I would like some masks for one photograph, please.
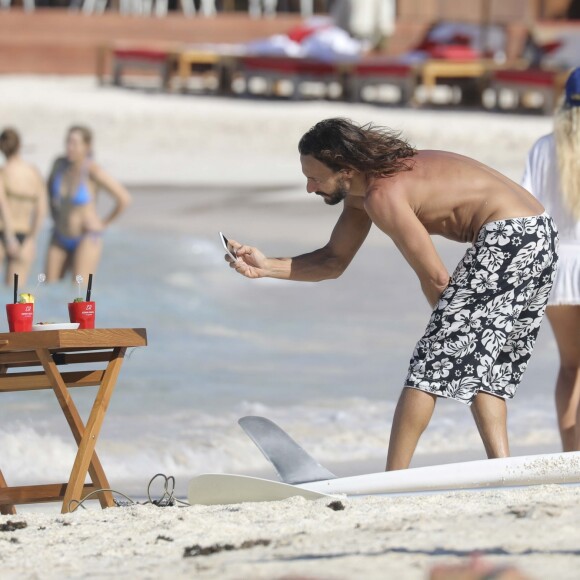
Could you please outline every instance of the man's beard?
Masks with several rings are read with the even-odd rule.
[[[336,188],[331,194],[327,194],[320,192],[315,193],[323,197],[324,201],[327,205],[335,205],[339,203],[344,200],[348,193],[344,180],[339,180]]]

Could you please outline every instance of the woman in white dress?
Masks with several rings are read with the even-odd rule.
[[[558,268],[547,310],[547,315],[554,333],[560,357],[560,364],[555,393],[559,428],[564,451],[580,450],[580,68],[576,68],[567,79],[564,99],[555,114],[553,133],[540,138],[529,152],[522,185],[539,200],[554,220],[559,230],[560,243]]]

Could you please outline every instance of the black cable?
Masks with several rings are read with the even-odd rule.
[[[160,507],[165,507],[174,506],[180,503],[179,507],[186,507],[191,505],[188,503],[175,497],[174,493],[175,483],[175,478],[161,473],[158,473],[151,478],[147,486],[147,494],[148,500],[144,502],[138,502],[121,492],[112,489],[104,488],[95,490],[90,493],[81,500],[71,500],[68,507],[70,514],[80,507],[86,509],[83,504],[94,495],[103,492],[110,492],[123,497],[130,503],[127,505],[144,505],[151,504]],[[154,481],[158,477],[164,478],[163,493],[159,499],[152,499],[151,492],[151,487]],[[121,503],[114,498],[115,505],[118,507],[123,507],[128,504]],[[77,504],[72,509],[73,504]]]

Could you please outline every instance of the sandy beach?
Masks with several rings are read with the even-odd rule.
[[[172,292],[199,295],[206,318],[196,318],[191,345],[196,371],[220,376],[229,361],[233,374],[242,372],[251,352],[264,353],[248,383],[282,368],[281,375],[296,372],[297,381],[323,382],[323,377],[299,369],[308,349],[327,361],[331,373],[347,339],[355,353],[353,375],[374,378],[365,366],[368,358],[378,359],[379,349],[401,350],[400,367],[387,373],[395,386],[416,332],[426,323],[426,307],[418,304],[418,291],[390,241],[374,229],[348,277],[334,285],[335,294],[313,289],[308,293],[282,285],[248,285],[224,269],[215,233],[220,230],[277,253],[308,251],[329,233],[338,213],[305,193],[296,147],[300,135],[321,118],[339,116],[396,127],[417,147],[450,150],[472,156],[519,180],[529,146],[552,128],[550,117],[444,110],[417,110],[326,102],[285,102],[161,94],[97,87],[92,78],[0,77],[0,107],[3,125],[17,126],[24,138],[23,155],[46,173],[53,158],[61,151],[66,127],[80,121],[95,129],[97,160],[134,193],[134,203],[114,227],[108,245],[143,247],[143,272],[149,261],[161,270],[163,254],[187,242],[187,256],[199,256],[199,272],[170,271]],[[529,578],[579,578],[580,487],[545,486],[507,490],[353,499],[340,498],[345,509],[334,511],[325,500],[310,502],[297,498],[281,502],[208,507],[131,506],[100,511],[93,502],[88,510],[60,516],[58,506],[19,507],[17,516],[0,516],[0,577],[5,578],[313,578],[322,579],[380,578],[425,579],[435,564],[465,562],[474,551],[496,565],[514,565]],[[150,474],[171,468],[181,497],[189,479],[206,468],[274,477],[250,443],[237,444],[236,408],[224,408],[230,392],[217,393],[206,414],[195,415],[203,388],[141,403],[149,409],[141,416],[124,399],[120,389],[102,434],[104,468],[113,463],[112,487],[142,497],[148,481],[139,470],[140,487],[125,487],[138,454]],[[242,409],[249,413],[266,412],[290,429],[311,452],[342,475],[381,470],[386,448],[384,416],[390,421],[394,399],[371,407],[363,396],[381,398],[376,392],[335,393],[328,382],[325,402],[311,415],[280,396],[278,406],[241,392]],[[516,454],[559,451],[558,437],[552,417],[539,421],[539,410],[551,408],[555,350],[548,330],[540,338],[535,366],[529,370],[535,397],[545,385],[543,404],[522,395],[511,429]],[[450,411],[418,453],[416,465],[483,458],[475,430],[465,431],[455,417],[469,415],[464,408]],[[36,453],[43,472],[69,469],[71,444],[61,430],[62,440],[41,437],[53,427],[48,421],[30,440],[35,450],[54,443],[51,452]],[[376,305],[384,301],[380,293],[389,284],[396,285],[394,310],[405,310],[412,336],[399,339],[396,322],[382,340],[380,326],[372,327]],[[11,478],[21,485],[37,483],[33,467],[24,462],[25,450],[3,430],[0,424],[0,466],[7,479],[19,468],[24,475]],[[164,331],[155,329],[154,311],[148,320],[151,342],[146,355],[135,354],[132,365],[145,365],[163,345]],[[222,366],[203,367],[204,349],[223,348]],[[358,297],[357,277],[371,282],[355,312],[343,314],[345,307]],[[445,261],[453,264],[465,249],[437,241]],[[267,312],[255,328],[245,326],[255,299]],[[179,421],[150,419],[166,405],[180,408]],[[287,300],[288,310],[281,329],[270,322],[280,300]],[[119,276],[125,264],[108,256],[103,276]],[[291,309],[300,306],[312,325],[301,334]],[[395,284],[375,267],[379,257],[397,276]],[[342,315],[340,327],[324,309],[329,304]],[[221,308],[231,328],[210,318]],[[227,359],[231,347],[243,349],[238,360]],[[329,324],[324,334],[314,321],[319,317]],[[118,427],[125,419],[132,429],[121,433]],[[155,441],[156,430],[166,434],[167,440]],[[332,351],[327,342],[334,338],[340,344]],[[201,291],[210,284],[211,302]],[[131,394],[131,366],[125,372]],[[26,435],[26,423],[14,426]],[[196,420],[206,429],[196,434]],[[230,334],[244,344],[229,343]],[[278,366],[288,358],[288,370]],[[453,443],[445,437],[453,430]]]
[[[427,578],[433,565],[462,563],[475,551],[484,554],[487,561],[499,566],[514,566],[529,578],[577,579],[580,553],[577,547],[580,489],[547,486],[531,489],[478,492],[412,497],[341,499],[344,510],[334,511],[327,500],[308,501],[298,498],[277,502],[189,508],[140,506],[84,511],[66,515],[28,514],[0,518],[0,560],[3,578],[215,578],[306,579],[397,578],[415,580]],[[2,532],[8,521],[25,523],[26,527]]]

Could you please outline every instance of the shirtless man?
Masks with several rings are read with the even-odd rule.
[[[307,191],[321,196],[329,206],[344,201],[344,207],[328,243],[317,251],[291,258],[267,258],[258,249],[230,241],[238,259],[226,258],[232,268],[248,278],[269,277],[301,281],[316,281],[340,277],[363,243],[373,223],[391,238],[416,273],[433,312],[423,337],[417,343],[392,424],[386,470],[408,468],[419,439],[431,419],[438,396],[450,398],[469,404],[489,458],[509,456],[506,400],[513,397],[530,356],[546,306],[557,263],[557,231],[541,204],[527,191],[498,172],[470,158],[444,151],[416,150],[387,128],[357,125],[346,119],[330,119],[319,122],[302,137],[299,148],[302,170],[307,179]],[[441,235],[457,242],[472,243],[451,277],[432,243],[430,235]]]

